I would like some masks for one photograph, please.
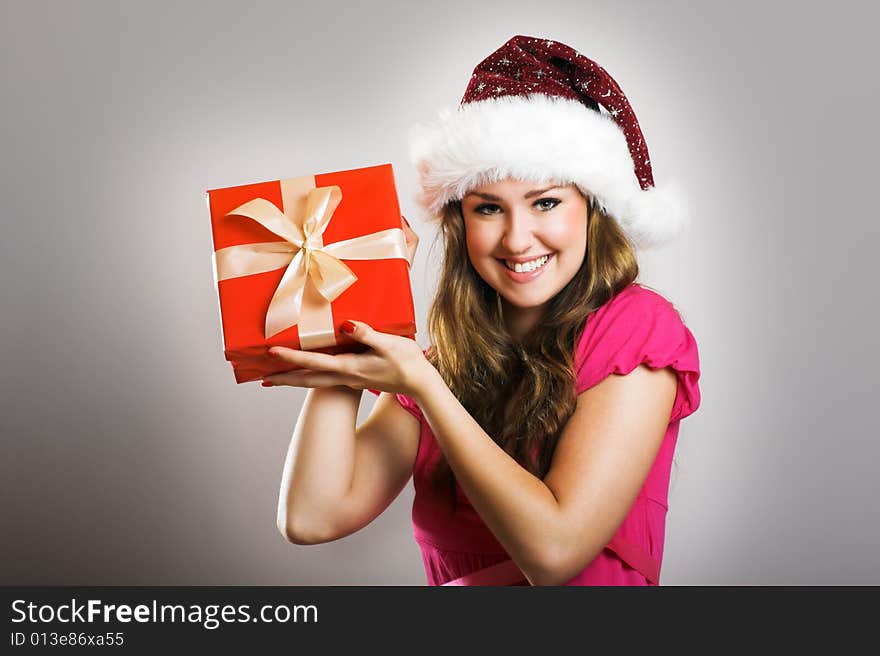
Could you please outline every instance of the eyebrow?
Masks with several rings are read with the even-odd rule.
[[[464,195],[466,197],[472,195],[478,196],[486,200],[493,201],[502,201],[503,199],[495,195],[471,191]],[[553,189],[562,188],[558,186],[553,186],[543,189],[529,191],[524,196],[525,200],[542,194]]]

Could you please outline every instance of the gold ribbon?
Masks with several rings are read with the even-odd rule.
[[[285,240],[232,246],[215,251],[215,259],[218,281],[275,270],[287,266],[268,307],[265,324],[266,339],[294,325],[298,325],[300,348],[313,349],[337,344],[330,304],[358,279],[342,259],[361,260],[403,258],[411,268],[416,246],[408,247],[403,229],[395,228],[324,245],[323,234],[342,198],[341,189],[337,186],[316,188],[313,176],[280,180],[283,211],[266,199],[258,198],[247,202],[226,214],[250,218]]]

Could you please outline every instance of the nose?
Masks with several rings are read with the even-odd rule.
[[[516,255],[528,252],[531,248],[533,241],[533,232],[532,218],[525,212],[513,210],[508,215],[502,239],[502,244],[505,250],[511,255]]]

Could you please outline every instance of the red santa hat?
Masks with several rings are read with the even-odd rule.
[[[431,215],[438,218],[447,202],[458,200],[475,187],[507,178],[576,184],[584,194],[593,196],[605,212],[615,218],[637,248],[647,249],[670,242],[689,225],[683,197],[675,186],[656,187],[646,144],[633,109],[618,84],[602,67],[565,44],[535,37],[515,36],[484,60],[474,70],[458,109],[443,109],[436,121],[413,126],[410,133],[410,156],[419,173],[419,204]]]

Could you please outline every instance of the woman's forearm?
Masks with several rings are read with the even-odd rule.
[[[309,389],[292,436],[284,466],[279,497],[277,520],[279,530],[291,540],[306,542],[319,539],[330,526],[334,514],[351,487],[355,457],[355,437],[357,417],[362,391],[343,386]]]
[[[461,487],[474,508],[507,552],[535,585],[548,576],[554,560],[555,537],[559,535],[560,513],[558,503],[552,492],[544,483],[521,466],[493,441],[467,411],[438,374],[428,376],[417,401]]]

